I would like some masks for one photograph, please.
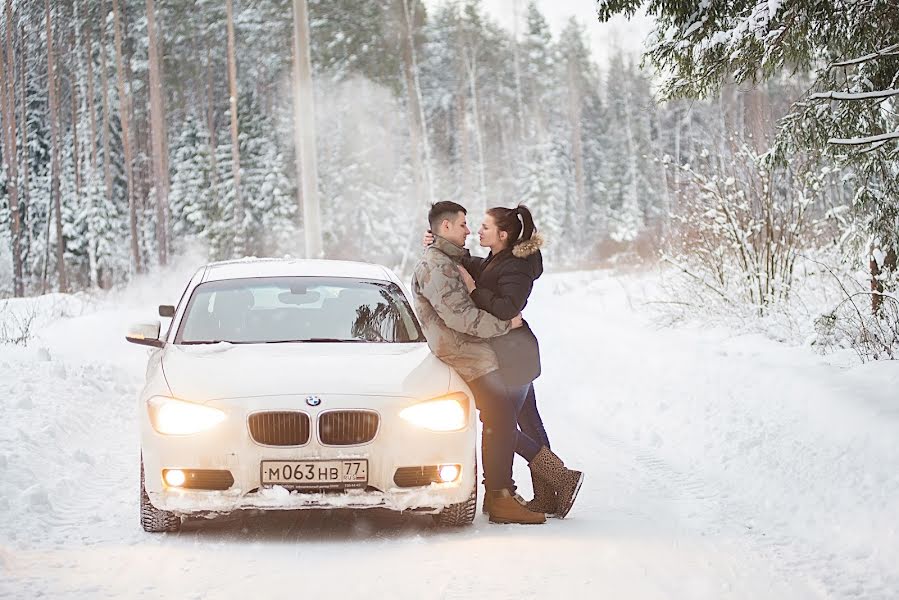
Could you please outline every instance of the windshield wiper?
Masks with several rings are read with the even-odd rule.
[[[231,344],[251,344],[259,342],[244,341],[222,340],[191,340],[179,342],[182,345],[204,345],[224,343]]]
[[[349,339],[343,338],[306,338],[302,339],[278,340],[263,342],[269,344],[292,343],[356,343],[365,342],[366,340],[357,339],[353,338]]]

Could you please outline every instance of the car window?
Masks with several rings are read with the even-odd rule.
[[[356,342],[401,343],[426,341],[406,297],[398,286],[392,282],[359,280],[347,278],[283,277],[279,278],[252,278],[207,282],[196,287],[191,296],[175,340],[175,344],[196,344],[221,342],[246,343],[324,342]]]
[[[178,310],[181,306],[184,301],[185,301],[185,297],[192,282],[203,269],[202,269],[196,273],[187,284],[179,298],[178,302],[176,306],[175,314],[177,315]],[[171,333],[171,330],[175,321],[175,316],[169,320],[167,329],[165,335],[159,339],[168,340]]]

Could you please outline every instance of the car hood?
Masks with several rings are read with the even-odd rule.
[[[425,343],[395,344],[360,343],[356,344],[324,343],[310,343],[234,345],[224,343],[208,346],[169,345],[162,359],[162,368],[167,382],[174,397],[199,402],[219,399],[274,395],[315,394],[417,396],[423,394],[441,394],[448,390],[451,374],[449,367],[434,356]]]

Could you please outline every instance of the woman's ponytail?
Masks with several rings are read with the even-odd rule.
[[[525,205],[521,204],[516,208],[516,210],[521,219],[523,227],[520,238],[517,243],[530,240],[536,231],[536,229],[531,212],[529,210]]]
[[[486,213],[493,217],[497,228],[502,231],[507,233],[509,246],[512,247],[520,243],[531,239],[536,230],[532,215],[528,208],[524,205],[520,205],[514,209],[502,207],[497,207],[489,209]]]

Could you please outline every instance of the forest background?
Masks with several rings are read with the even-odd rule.
[[[515,31],[500,27],[477,0],[424,5],[418,0],[304,0],[305,41],[291,0],[43,0],[4,0],[0,12],[2,163],[0,174],[0,297],[113,288],[198,246],[208,259],[308,254],[308,237],[320,238],[320,256],[380,262],[407,273],[419,252],[425,212],[432,201],[452,198],[468,207],[474,225],[490,206],[526,203],[549,241],[546,262],[554,269],[661,264],[682,278],[663,293],[666,305],[762,317],[796,297],[797,275],[832,279],[838,292],[828,307],[807,310],[806,319],[827,343],[839,343],[838,326],[852,345],[887,317],[887,329],[865,356],[893,356],[896,347],[895,250],[895,143],[861,147],[884,168],[869,172],[850,159],[784,143],[784,131],[806,128],[795,109],[816,85],[814,67],[797,64],[756,79],[724,76],[720,85],[691,94],[666,93],[664,76],[625,51],[614,52],[599,66],[589,46],[586,24],[573,19],[555,36],[536,3],[523,4]],[[309,200],[295,133],[314,130],[316,214],[321,226],[307,227]],[[315,110],[299,113],[294,103],[297,90],[311,88]],[[305,87],[301,68],[306,43],[312,71]],[[895,120],[894,94],[876,105]],[[296,126],[303,114],[314,115],[310,125]],[[679,30],[690,35],[696,30],[686,21]]]

